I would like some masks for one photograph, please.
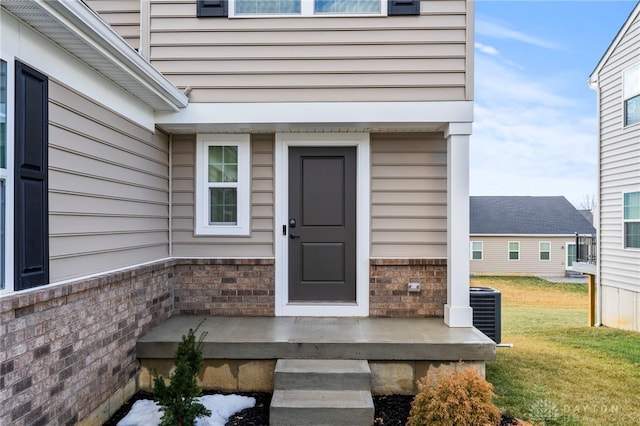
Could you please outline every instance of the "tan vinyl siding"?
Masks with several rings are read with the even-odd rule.
[[[124,267],[168,257],[168,137],[162,133],[154,134],[55,81],[50,81],[49,88],[50,99],[49,156],[50,262],[52,282]]]
[[[472,98],[470,83],[471,63],[467,41],[471,39],[466,0],[431,0],[421,2],[422,13],[420,17],[406,16],[384,17],[266,18],[196,18],[195,1],[152,0],[150,7],[150,61],[178,87],[191,87],[190,101],[195,102],[286,102],[309,101],[421,101],[468,100]]]
[[[600,226],[599,233],[601,252],[598,260],[601,265],[601,282],[604,286],[640,290],[640,249],[624,249],[623,226],[623,192],[640,191],[640,124],[623,128],[623,119],[622,72],[631,66],[640,63],[640,16],[631,25],[602,69],[599,77],[600,89],[600,124],[601,130],[600,158],[601,172],[600,195]]]
[[[442,134],[371,134],[371,257],[376,258],[386,257],[405,258],[446,258],[447,224],[446,214],[447,164],[446,142]]]
[[[194,236],[195,164],[196,135],[174,135],[172,143],[173,193],[172,191],[173,209],[172,229],[173,257],[194,257],[247,258],[274,257],[274,135],[251,135],[251,235],[247,237]]]
[[[84,2],[102,18],[106,22],[112,26],[115,31],[135,49],[140,49],[140,5],[142,0],[84,0]]]
[[[566,242],[575,242],[575,236],[569,235],[560,237],[556,236],[524,236],[520,235],[506,236],[498,236],[470,235],[470,242],[479,241],[483,242],[483,260],[470,260],[470,273],[477,275],[529,275],[552,276],[564,276],[566,269]],[[520,242],[520,260],[509,260],[509,242]],[[550,260],[540,260],[539,242],[550,242]]]

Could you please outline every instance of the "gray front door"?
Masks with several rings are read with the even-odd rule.
[[[356,302],[356,147],[290,147],[289,152],[289,207],[288,228],[289,278],[288,283],[289,302]]]

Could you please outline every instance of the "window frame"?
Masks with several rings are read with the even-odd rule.
[[[507,249],[507,257],[509,261],[519,261],[520,259],[520,242],[518,241],[508,241]],[[517,250],[511,250],[511,244],[517,244]],[[513,259],[511,257],[511,253],[513,252],[517,253],[517,258]]]
[[[551,261],[551,242],[549,241],[539,241],[539,256],[538,260],[544,262]],[[547,244],[548,246],[548,250],[543,250],[542,246],[543,244]],[[547,253],[548,257],[545,259],[541,258],[543,253]]]
[[[0,252],[2,255],[0,269],[0,295],[2,295],[14,292],[14,282],[13,273],[14,255],[13,230],[14,224],[13,220],[14,198],[14,172],[13,168],[14,160],[14,118],[15,110],[14,106],[15,100],[15,62],[12,56],[5,56],[0,50],[0,60],[6,64],[6,101],[5,120],[6,143],[4,148],[5,152],[5,164],[3,168],[0,164],[0,180],[4,185],[4,207],[4,211],[0,212],[0,218],[4,231],[4,235],[0,237]]]
[[[314,8],[315,0],[300,0],[300,13],[284,14],[280,14],[276,13],[272,14],[237,14],[235,4],[237,0],[228,0],[228,17],[232,19],[245,18],[289,18],[312,17],[384,17],[388,15],[388,0],[378,0],[380,6],[379,13],[315,13]]]
[[[470,241],[470,260],[476,260],[474,261],[483,260],[483,251],[484,253],[483,246],[483,241]],[[480,245],[480,249],[478,250],[474,250],[474,244],[478,244]],[[474,253],[476,253],[477,252],[481,253],[479,258],[474,258]]]
[[[195,224],[194,235],[199,236],[250,236],[250,221],[251,167],[250,134],[198,134],[196,143],[195,192]],[[237,146],[237,182],[228,187],[237,187],[237,224],[230,225],[209,223],[210,212],[209,205],[209,190],[210,186],[208,180],[208,146]]]
[[[627,242],[627,224],[632,223],[640,225],[640,216],[637,218],[626,218],[626,196],[632,194],[636,194],[640,199],[640,191],[628,191],[622,193],[622,219],[623,223],[622,230],[622,239],[623,249],[628,250],[640,250],[640,245],[636,246],[629,246]]]
[[[630,102],[633,101],[638,104],[638,108],[640,109],[640,61],[622,71],[622,97],[623,109],[622,107],[623,115],[622,120],[623,128],[640,125],[640,110],[638,113],[638,120],[631,123],[628,122],[628,110]],[[628,90],[629,83],[627,81],[627,77],[631,81],[636,78],[635,88],[633,84]]]

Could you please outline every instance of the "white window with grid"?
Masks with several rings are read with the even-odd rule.
[[[481,241],[472,241],[471,243],[470,252],[471,250],[470,259],[473,260],[482,260],[483,258],[483,242]]]
[[[539,242],[539,260],[542,261],[549,261],[550,259],[551,243],[547,241],[543,241]]]
[[[508,244],[508,259],[516,261],[520,259],[520,243],[517,241],[509,241]]]
[[[640,63],[639,63],[623,71],[623,100],[624,122],[624,126],[628,126],[640,124]]]
[[[387,9],[387,0],[229,0],[229,17],[267,17],[271,16],[288,17],[331,16],[385,16]]]
[[[636,192],[628,192],[623,194],[623,210],[624,232],[624,248],[640,249],[640,191]]]
[[[250,140],[249,135],[221,135],[199,134],[197,138],[196,161],[196,195],[195,203],[196,235],[229,235],[248,236],[250,232]]]

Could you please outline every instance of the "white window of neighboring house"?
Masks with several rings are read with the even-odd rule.
[[[520,243],[516,241],[512,241],[508,242],[508,259],[511,260],[519,260],[520,256]]]
[[[547,261],[550,260],[550,254],[551,246],[550,242],[539,242],[539,260],[543,261]]]
[[[624,205],[623,209],[624,231],[624,248],[640,248],[640,191],[636,192],[623,193],[623,201]]]
[[[196,235],[227,235],[248,236],[250,232],[250,138],[249,134],[237,135],[222,135],[201,134],[197,135],[196,163]]]
[[[483,242],[481,241],[472,241],[471,244],[471,260],[482,260],[483,258]]]
[[[624,126],[630,126],[640,123],[640,63],[639,63],[623,71],[623,91],[624,113]]]
[[[7,196],[7,180],[9,175],[8,171],[7,150],[8,131],[7,94],[8,89],[7,62],[0,60],[0,254],[0,290],[5,289],[8,279],[6,275],[6,265],[7,261],[6,257],[7,251],[6,230],[7,226],[6,222]]]
[[[382,16],[386,15],[387,7],[387,0],[229,0],[229,17],[236,17],[282,16],[311,16],[334,15],[354,15],[358,16],[367,15]]]

